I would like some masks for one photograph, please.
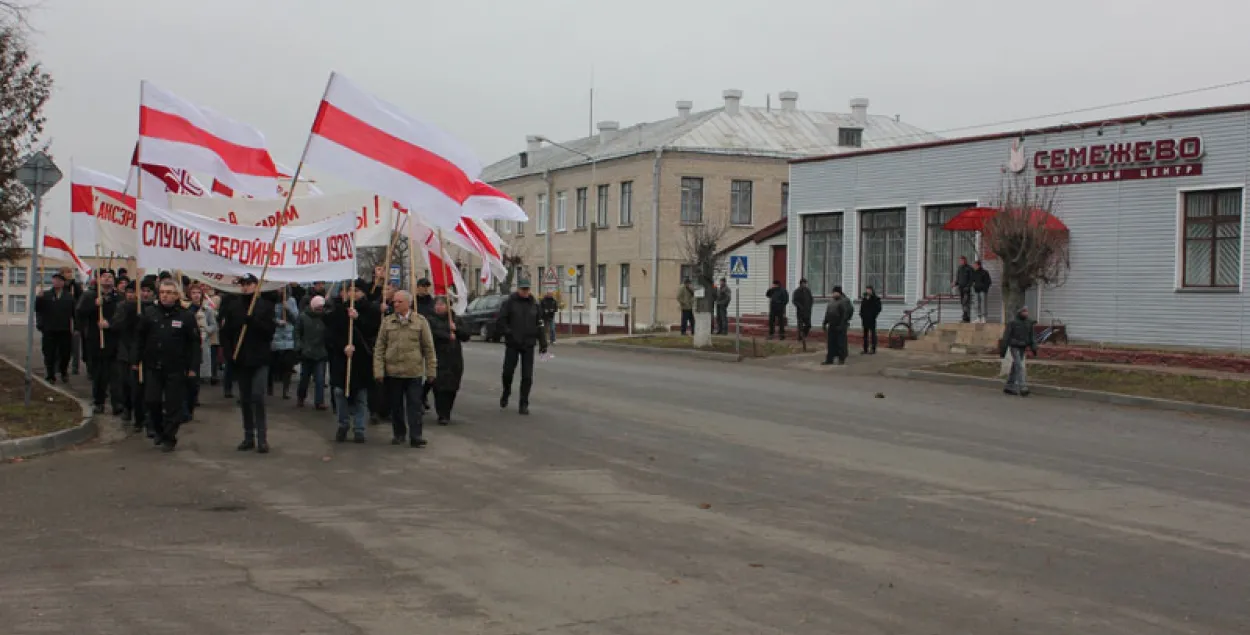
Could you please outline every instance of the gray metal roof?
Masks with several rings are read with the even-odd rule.
[[[601,145],[599,135],[559,142],[602,161],[653,151],[657,149],[790,159],[934,141],[941,137],[888,116],[870,115],[863,128],[862,147],[838,147],[838,129],[842,127],[861,127],[849,114],[741,106],[737,114],[731,114],[720,108],[694,113],[685,118],[675,117],[620,129],[615,138]],[[528,153],[528,167],[521,168],[517,153],[484,168],[481,181],[495,182],[551,170],[585,165],[589,160],[584,156],[547,143],[537,151]]]

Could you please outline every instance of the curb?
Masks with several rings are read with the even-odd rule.
[[[1114,405],[1151,408],[1193,414],[1216,416],[1250,421],[1250,410],[1245,409],[1163,399],[1127,395],[1098,391],[1032,384],[1028,387],[1033,395],[1073,399]],[[975,377],[931,371],[888,368],[882,374],[891,378],[920,380],[951,385],[975,386],[1002,390],[1003,380]]]
[[[32,380],[80,404],[84,418],[78,426],[38,436],[0,441],[0,462],[20,458],[26,458],[58,451],[97,438],[99,430],[90,403],[73,395],[61,387],[49,384],[33,373]],[[1,360],[23,373],[26,368],[1,355]]]
[[[675,349],[655,347],[636,346],[627,344],[617,344],[599,341],[600,342],[578,342],[576,346],[607,350],[632,352],[643,354],[657,354],[731,363],[740,363],[744,359],[734,354],[703,351],[692,349]]]

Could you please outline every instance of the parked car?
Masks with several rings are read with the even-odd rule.
[[[507,296],[499,294],[481,296],[470,302],[462,316],[466,328],[473,334],[486,341],[497,342],[501,339],[496,333],[496,327],[501,305]]]

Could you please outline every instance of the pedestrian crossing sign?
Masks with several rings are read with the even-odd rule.
[[[747,256],[730,256],[729,277],[735,279],[746,279],[748,276],[748,260]]]

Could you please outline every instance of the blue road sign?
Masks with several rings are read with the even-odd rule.
[[[733,279],[746,279],[748,276],[748,256],[730,256],[729,277]]]
[[[391,265],[389,273],[389,280],[394,287],[398,288],[400,284],[401,272],[401,267],[398,265]]]

